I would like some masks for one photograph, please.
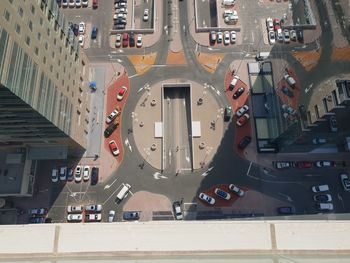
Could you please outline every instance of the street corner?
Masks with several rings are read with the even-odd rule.
[[[231,190],[229,188],[229,184],[217,184],[206,190],[201,192],[215,199],[215,204],[213,205],[208,204],[208,203],[203,201],[198,198],[199,203],[206,207],[210,207],[214,208],[221,207],[232,207],[235,203],[237,201],[242,198],[244,198],[244,194],[248,191],[249,191],[249,188],[245,187],[240,187],[242,186],[234,184],[239,189],[243,191],[243,196],[240,196],[235,193]],[[229,198],[228,200],[221,197],[216,194],[214,190],[218,189],[222,190],[228,194],[229,194]]]
[[[290,106],[294,108],[297,108],[299,103],[299,99],[301,94],[301,90],[297,88],[292,89],[284,79],[281,79],[277,84],[276,92],[278,96],[282,103]],[[297,79],[295,75],[296,74],[288,74],[291,76],[295,79]]]
[[[140,75],[141,75],[147,72],[155,63],[156,58],[157,56],[157,52],[151,52],[153,53],[149,53],[141,55],[129,55],[127,56],[129,60],[133,65],[137,74]]]
[[[223,53],[218,53],[212,54],[200,52],[195,52],[196,54],[196,58],[198,62],[207,72],[211,73],[211,74],[215,72],[218,66],[225,56],[227,54]]]
[[[167,216],[173,218],[172,211],[172,205],[171,201],[167,196],[150,192],[144,191],[140,191],[133,194],[130,199],[127,200],[122,209],[123,212],[128,211],[137,211],[141,212],[140,221],[150,221],[154,219],[158,216],[161,217],[162,215]],[[158,218],[159,220],[162,218]]]
[[[166,63],[168,65],[186,65],[187,63],[187,62],[184,51],[175,52],[170,50],[168,52]]]
[[[319,63],[322,51],[322,48],[320,48],[320,49],[308,51],[297,51],[291,52],[292,56],[305,68],[305,70],[309,72],[310,71],[315,68],[318,63]],[[333,58],[334,51],[332,54],[332,60]],[[350,55],[348,55],[348,56],[350,60]]]

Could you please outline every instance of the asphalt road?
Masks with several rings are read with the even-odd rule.
[[[171,200],[178,200],[183,199],[186,203],[198,202],[196,197],[199,192],[218,184],[235,183],[277,199],[287,202],[296,207],[297,213],[304,214],[316,213],[310,187],[314,185],[328,183],[330,187],[336,213],[342,213],[350,210],[350,205],[347,201],[350,197],[350,192],[344,192],[340,184],[339,177],[340,169],[326,169],[271,171],[266,170],[259,166],[241,158],[233,151],[235,127],[231,122],[223,137],[217,152],[212,161],[203,168],[192,173],[186,171],[177,177],[174,172],[176,166],[171,166],[162,173],[167,179],[157,180],[153,176],[157,171],[146,163],[143,167],[138,166],[144,161],[137,149],[132,134],[127,133],[132,124],[132,119],[128,113],[133,112],[136,104],[142,94],[137,94],[137,89],[131,89],[129,99],[124,109],[122,131],[122,137],[129,140],[134,152],[126,150],[123,162],[117,171],[113,171],[109,181],[104,184],[93,186],[86,184],[67,185],[64,189],[54,187],[52,194],[52,202],[55,206],[54,216],[61,217],[64,207],[68,204],[85,202],[100,203],[104,205],[104,217],[110,209],[116,210],[119,215],[125,200],[120,204],[115,204],[115,197],[122,183],[128,182],[132,187],[132,192],[147,191],[166,195]],[[180,67],[168,65],[161,67],[153,67],[145,74],[138,76],[125,55],[129,52],[124,50],[121,54],[114,54],[112,49],[108,46],[108,33],[102,32],[99,46],[92,45],[87,54],[93,62],[105,61],[118,58],[127,69],[129,75],[135,75],[130,81],[130,85],[134,87],[141,87],[147,83],[152,85],[162,80],[179,77],[202,83],[208,83],[216,87],[222,87],[223,79],[230,63],[234,60],[241,60],[244,54],[259,50],[262,46],[260,25],[258,21],[270,14],[271,9],[266,10],[257,5],[249,4],[249,0],[245,4],[245,11],[249,10],[256,17],[253,21],[249,15],[240,17],[246,28],[243,33],[243,44],[230,48],[220,48],[214,52],[227,53],[214,74],[210,75],[197,63],[194,51],[196,44],[187,31],[181,31],[184,51],[188,64]],[[286,59],[293,64],[298,76],[305,85],[314,84],[336,74],[348,71],[349,63],[334,62],[333,66],[329,67],[330,55],[330,41],[332,34],[326,24],[322,23],[322,34],[320,43],[324,50],[320,62],[312,72],[306,72],[298,62],[287,51],[291,50],[290,46],[276,47],[278,52],[285,52]],[[185,140],[186,130],[186,112],[180,110],[181,99],[171,102],[174,121],[178,118],[183,126],[181,131],[172,128],[167,135],[175,140],[178,133],[178,138],[183,138],[183,145],[189,143]],[[157,51],[156,65],[165,65],[170,36],[163,34],[159,42],[146,50],[150,52]],[[109,23],[105,17],[111,12],[107,1],[100,4],[101,11],[93,15],[87,12],[87,18],[100,27],[110,28]],[[180,28],[187,27],[187,14],[185,1],[180,1]],[[170,21],[168,16],[170,9],[169,3],[164,5],[163,20],[167,25]],[[228,104],[225,95],[214,96],[222,107]],[[283,155],[286,161],[293,157],[302,160],[308,160],[310,155],[291,156]],[[317,6],[323,18],[327,20],[328,15],[322,3]],[[302,103],[306,103],[310,98],[311,92],[302,97]],[[183,164],[183,155],[180,150],[175,160],[180,160]],[[168,149],[174,148],[174,142],[166,141]],[[315,48],[316,43],[310,43],[304,50]],[[213,52],[209,48],[201,47],[204,52]],[[332,154],[323,156],[323,158],[333,158]],[[133,53],[139,53],[144,51],[133,49]],[[169,127],[176,124],[170,122]]]

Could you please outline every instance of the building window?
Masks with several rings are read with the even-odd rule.
[[[48,27],[47,31],[47,35],[50,36],[50,29]]]
[[[55,52],[53,50],[52,55],[53,60],[55,57]]]
[[[62,47],[60,45],[59,50],[60,54],[62,54]]]
[[[28,46],[30,45],[30,37],[28,36],[27,35],[25,41]]]
[[[18,13],[21,17],[23,17],[23,9],[20,7],[19,6]]]
[[[46,64],[46,57],[44,55],[43,60],[43,64]]]
[[[28,24],[29,29],[32,31],[33,30],[33,26],[32,21],[29,21]]]
[[[54,44],[55,46],[57,42],[56,38],[55,37],[53,42]]]
[[[35,8],[32,4],[31,6],[30,10],[31,8],[31,12],[34,16],[35,12]]]
[[[61,62],[62,61],[58,60],[58,66],[60,66]]]
[[[39,51],[38,47],[35,47],[34,51],[37,56],[39,52]]]
[[[21,30],[21,29],[20,25],[16,24],[16,31],[19,35]]]
[[[314,107],[316,116],[318,120],[320,117],[318,107],[316,104]]]
[[[10,14],[6,9],[4,12],[4,16],[7,21],[11,20],[10,19]]]
[[[56,75],[56,79],[59,79],[59,75],[57,71]]]
[[[53,72],[53,65],[50,65],[50,72]]]
[[[48,48],[48,43],[46,41],[45,46],[46,51]]]
[[[42,33],[38,32],[37,37],[37,38],[40,42],[41,38],[41,34]]]
[[[324,109],[326,113],[329,112],[327,103],[327,99],[325,98],[323,98],[322,102],[323,100],[323,103]]]
[[[334,106],[338,106],[339,104],[338,98],[336,92],[336,90],[333,90],[332,92],[333,102]]]
[[[39,22],[42,27],[43,24],[43,19],[44,18],[40,17]]]

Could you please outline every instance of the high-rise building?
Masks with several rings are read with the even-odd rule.
[[[88,132],[89,94],[87,81],[88,61],[84,53],[80,51],[78,42],[69,26],[69,22],[60,12],[55,0],[2,0],[0,6],[0,153],[6,152],[11,154],[11,158],[0,156],[0,170],[7,171],[6,177],[10,178],[10,169],[5,168],[8,163],[18,162],[24,164],[24,160],[32,160],[49,158],[66,158],[70,152],[82,152],[86,146],[86,136]],[[17,158],[14,154],[22,154],[21,158]]]

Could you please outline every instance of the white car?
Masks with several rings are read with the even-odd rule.
[[[331,203],[317,203],[316,205],[317,209],[322,211],[322,210],[326,211],[330,211],[333,210],[333,204]]]
[[[88,222],[92,222],[101,221],[102,217],[102,215],[100,214],[89,214],[85,216],[85,221]]]
[[[326,167],[333,167],[334,165],[335,164],[331,161],[316,161],[315,164],[315,166],[319,168]]]
[[[115,48],[116,47],[117,48],[121,47],[122,42],[122,38],[121,34],[116,34]]]
[[[68,7],[68,0],[63,0],[62,3],[62,7]]]
[[[223,39],[223,33],[221,32],[217,32],[217,43],[221,43]]]
[[[86,29],[85,24],[84,22],[80,22],[79,25],[79,31],[78,29],[79,33],[80,34],[84,34],[85,32],[85,27]]]
[[[312,189],[313,192],[316,193],[329,191],[329,186],[327,185],[320,185],[316,186],[313,186]]]
[[[58,170],[57,169],[53,169],[52,172],[51,177],[51,181],[54,183],[58,182],[59,178],[58,174]]]
[[[146,21],[144,22],[148,21],[149,17],[149,9],[145,9],[144,12],[143,17],[143,21]]]
[[[65,181],[67,177],[66,178],[67,172],[67,167],[61,167],[60,170],[60,176],[59,176],[61,181]]]
[[[69,0],[69,7],[75,7],[75,0]]]
[[[75,0],[75,6],[77,7],[81,7],[81,0]]]
[[[84,46],[85,38],[85,36],[83,35],[79,35],[79,40],[78,38],[79,42],[79,44],[82,48]]]
[[[273,31],[274,29],[274,27],[272,17],[271,19],[270,17],[266,19],[266,26],[268,31]]]
[[[142,47],[142,43],[143,45],[142,40],[142,34],[138,34],[137,36],[137,40],[136,45],[138,48]]]
[[[200,193],[199,195],[199,199],[200,199],[206,202],[211,205],[214,205],[215,204],[215,200],[214,198],[207,195],[203,193]]]
[[[282,42],[283,42],[283,34],[281,29],[277,29],[276,33],[277,37],[277,41]]]
[[[86,181],[90,179],[90,167],[88,166],[84,166],[83,171],[83,180]]]
[[[289,30],[288,29],[284,29],[283,32],[283,39],[285,43],[289,43],[290,41],[290,37]]]
[[[240,117],[249,111],[249,107],[248,105],[244,105],[238,109],[236,113],[236,116],[239,117]]]
[[[350,191],[350,183],[349,176],[346,174],[341,174],[340,176],[341,182],[345,191]]]
[[[81,169],[82,171],[82,166],[77,166],[75,172],[75,177],[74,175],[75,179],[75,182],[81,182],[82,178],[82,173]]]
[[[110,210],[108,214],[108,222],[110,223],[114,221],[115,213],[115,211],[114,210]]]
[[[174,202],[173,205],[174,215],[177,220],[182,220],[183,218],[183,216],[181,208],[181,204],[178,202]]]
[[[101,212],[102,210],[102,205],[100,204],[96,204],[98,205],[86,205],[85,207],[85,211],[88,212]]]
[[[116,14],[120,13],[127,14],[128,12],[126,8],[116,8],[115,12]]]
[[[116,108],[115,110],[114,110],[107,116],[106,121],[107,124],[111,123],[120,113]]]
[[[273,43],[274,45],[276,41],[275,32],[273,31],[269,31],[268,34],[269,39],[269,43],[272,45]]]
[[[244,196],[244,191],[242,190],[238,187],[233,184],[230,184],[229,187],[229,189],[240,197]]]
[[[68,206],[67,209],[67,213],[82,213],[83,211],[83,206],[81,205],[77,206]]]
[[[82,218],[82,214],[68,214],[67,217],[67,221],[70,222],[81,222],[83,217]]]
[[[88,0],[82,0],[82,5],[83,7],[87,7],[88,5]]]
[[[229,31],[225,31],[224,34],[224,45],[229,45],[230,43],[230,35]]]
[[[232,31],[230,32],[231,42],[232,44],[236,42],[236,31]]]

